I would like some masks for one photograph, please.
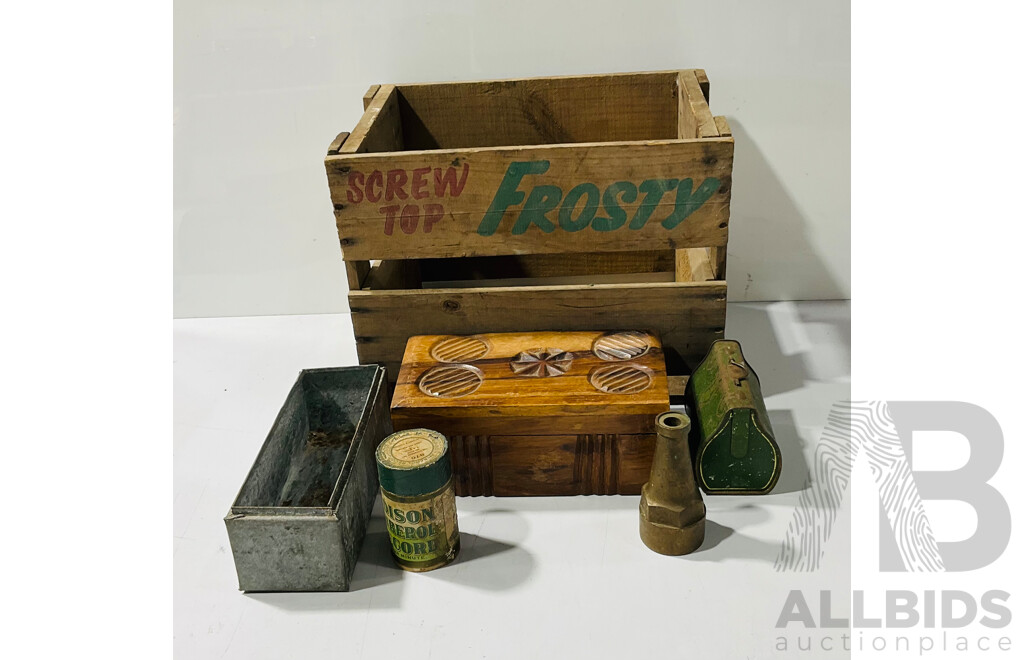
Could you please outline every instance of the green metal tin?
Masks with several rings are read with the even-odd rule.
[[[781,470],[781,454],[771,428],[757,376],[747,363],[738,342],[730,340],[719,340],[713,343],[709,353],[693,372],[687,386],[688,399],[694,406],[697,420],[696,429],[695,472],[699,486],[708,494],[752,495],[769,493],[777,483]]]

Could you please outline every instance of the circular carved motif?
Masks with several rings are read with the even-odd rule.
[[[482,338],[473,336],[463,337],[455,336],[441,339],[431,348],[430,353],[435,360],[447,363],[461,363],[470,362],[481,359],[490,352],[490,345]]]
[[[650,338],[646,333],[638,331],[624,331],[603,335],[594,341],[593,348],[594,354],[599,358],[606,361],[621,361],[634,359],[647,353],[650,348]]]
[[[431,397],[450,398],[465,396],[477,390],[483,381],[483,375],[481,371],[473,366],[461,364],[436,366],[429,369],[420,377],[418,385],[421,392]]]
[[[589,373],[589,381],[593,387],[602,392],[612,394],[634,394],[649,388],[653,382],[653,372],[648,368],[641,365],[627,363],[603,365],[595,368]]]
[[[548,348],[544,349],[536,349],[522,352],[510,361],[510,366],[513,372],[519,375],[530,377],[552,377],[564,374],[570,369],[574,357],[572,353],[556,348]]]

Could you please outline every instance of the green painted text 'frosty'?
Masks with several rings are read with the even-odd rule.
[[[720,179],[708,176],[694,191],[692,179],[648,179],[637,185],[629,181],[616,181],[601,191],[596,184],[588,182],[578,184],[565,193],[556,185],[534,185],[528,194],[519,188],[525,176],[543,174],[550,168],[549,160],[511,162],[477,230],[481,236],[495,235],[507,212],[522,204],[510,233],[516,235],[524,233],[534,224],[547,234],[559,227],[567,232],[576,232],[589,227],[597,231],[614,231],[628,225],[629,230],[642,229],[668,193],[675,191],[672,212],[660,223],[665,229],[672,230],[705,203],[720,187]],[[622,204],[630,205],[637,204],[631,218]]]

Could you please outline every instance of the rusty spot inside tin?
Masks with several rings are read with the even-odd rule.
[[[322,502],[327,502],[330,498],[333,488],[326,484],[320,484],[306,492],[297,502],[297,506],[302,507],[312,507],[323,506]]]
[[[345,432],[336,430],[328,431],[316,431],[310,431],[307,440],[307,444],[311,447],[338,447],[348,442],[350,438],[350,434]]]

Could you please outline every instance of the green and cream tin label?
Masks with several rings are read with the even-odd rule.
[[[459,536],[455,506],[455,496],[447,441],[444,435],[436,431],[421,428],[398,431],[385,438],[375,451],[382,498],[393,555],[399,566],[409,571],[428,571],[451,562],[459,551]]]
[[[382,489],[381,494],[393,553],[402,567],[411,570],[428,570],[449,563],[457,554],[459,547],[459,534],[455,506],[455,496],[452,481],[439,490],[424,496],[408,497],[397,496]]]

